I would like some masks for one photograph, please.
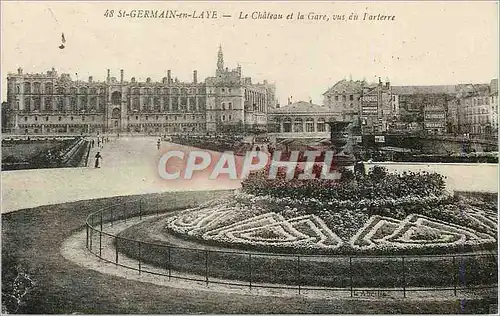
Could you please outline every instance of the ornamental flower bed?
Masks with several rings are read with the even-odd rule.
[[[302,253],[351,253],[355,252],[378,253],[435,253],[476,249],[493,249],[496,244],[496,238],[490,225],[497,225],[490,219],[480,217],[476,210],[465,211],[466,218],[473,218],[485,229],[481,231],[470,227],[474,225],[463,226],[418,214],[409,214],[399,218],[376,215],[368,216],[366,207],[356,211],[346,208],[336,208],[334,213],[331,208],[323,208],[325,203],[313,198],[307,202],[264,196],[254,196],[238,191],[231,199],[218,201],[185,211],[168,219],[166,230],[179,236],[217,245],[267,251]]]
[[[243,182],[242,189],[235,192],[230,199],[216,201],[169,218],[166,229],[172,233],[211,244],[269,251],[301,253],[392,253],[396,252],[411,253],[432,253],[492,249],[496,247],[497,218],[491,203],[466,197],[452,196],[445,191],[443,178],[439,174],[419,173],[390,174],[381,168],[375,168],[365,177],[356,179],[349,177],[337,181],[317,179],[298,180],[298,176],[303,170],[296,168],[293,180],[286,180],[285,169],[279,169],[276,179],[269,179],[266,175],[268,169],[253,173]],[[316,166],[314,172],[320,171],[320,167]]]
[[[394,199],[411,196],[416,197],[439,196],[445,194],[445,185],[443,177],[436,173],[416,173],[412,172],[400,174],[389,174],[380,168],[373,168],[367,176],[357,181],[337,181],[325,179],[297,179],[303,171],[301,167],[296,168],[293,179],[286,179],[286,172],[284,168],[279,168],[275,179],[269,179],[269,166],[264,169],[250,174],[242,183],[243,191],[256,195],[268,195],[281,198],[307,198],[314,196],[321,200],[355,200],[381,198],[386,199]],[[317,177],[321,172],[322,165],[316,164],[313,168],[313,174]],[[343,172],[348,176],[348,172]]]

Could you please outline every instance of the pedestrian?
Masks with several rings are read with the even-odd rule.
[[[97,141],[97,146],[100,147],[101,145],[100,139],[98,136]]]
[[[100,168],[100,159],[102,159],[102,155],[101,157],[100,152],[96,152],[98,153],[95,156],[95,168]]]

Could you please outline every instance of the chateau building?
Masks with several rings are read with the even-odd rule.
[[[148,78],[142,83],[132,77],[129,82],[124,79],[124,71],[120,70],[120,78],[112,77],[108,68],[106,81],[94,81],[92,76],[86,81],[72,80],[69,74],[59,74],[55,69],[39,74],[25,74],[20,67],[17,73],[9,73],[7,79],[7,120],[3,129],[10,132],[28,134],[117,132],[158,133],[195,133],[218,132],[233,127],[249,126],[265,129],[268,109],[275,106],[275,86],[266,82],[259,84],[252,84],[251,78],[243,78],[240,65],[234,71],[224,67],[223,51],[220,46],[215,77],[206,78],[205,82],[199,82],[194,69],[192,82],[181,82],[173,78],[170,69],[161,81],[155,82]]]

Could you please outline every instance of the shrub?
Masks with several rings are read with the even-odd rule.
[[[399,199],[405,197],[412,197],[423,198],[443,195],[445,191],[445,185],[443,177],[436,173],[429,173],[425,172],[417,173],[412,172],[400,174],[387,173],[383,168],[357,182],[351,181],[355,178],[351,171],[344,170],[343,179],[339,181],[318,178],[301,180],[297,178],[302,170],[297,168],[292,179],[287,179],[285,168],[279,168],[275,179],[269,179],[269,167],[250,174],[242,183],[243,191],[255,195],[268,195],[282,198],[287,197],[297,199],[307,199],[312,197],[326,201],[331,200],[341,200],[356,201],[366,199]],[[321,171],[321,166],[315,165],[312,172],[318,176]],[[380,181],[382,176],[385,181]]]

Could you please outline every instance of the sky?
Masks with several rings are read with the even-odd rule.
[[[225,66],[233,68],[240,64],[244,76],[252,77],[253,82],[267,80],[275,83],[280,104],[285,104],[291,95],[294,101],[303,100],[323,104],[322,94],[339,80],[346,79],[375,81],[388,79],[392,85],[423,85],[469,83],[487,83],[498,76],[498,4],[494,2],[334,2],[107,2],[2,2],[1,3],[2,22],[1,50],[2,102],[6,97],[6,75],[21,66],[25,72],[45,72],[53,67],[61,73],[68,73],[75,79],[87,80],[90,75],[96,80],[105,80],[108,67],[118,79],[122,68],[128,81],[133,76],[140,81],[149,77],[160,82],[169,68],[180,81],[191,81],[193,70],[197,70],[199,81],[215,74],[218,45],[223,47]],[[119,11],[140,10],[177,10],[185,12],[217,11],[218,19],[162,19],[117,17]],[[282,20],[251,19],[253,12],[266,12],[284,15]],[[395,16],[395,20],[363,20],[365,14]],[[307,19],[310,13],[317,16],[325,15],[330,21]],[[66,49],[59,49],[62,33],[66,34]],[[358,14],[359,20],[348,20],[352,12]],[[105,17],[106,10],[114,10],[114,17]],[[334,15],[344,15],[345,20],[333,20]],[[298,11],[304,15],[304,20],[297,20]],[[286,20],[287,14],[294,14],[292,19]],[[250,18],[239,19],[247,13]],[[223,19],[223,14],[232,16]]]

